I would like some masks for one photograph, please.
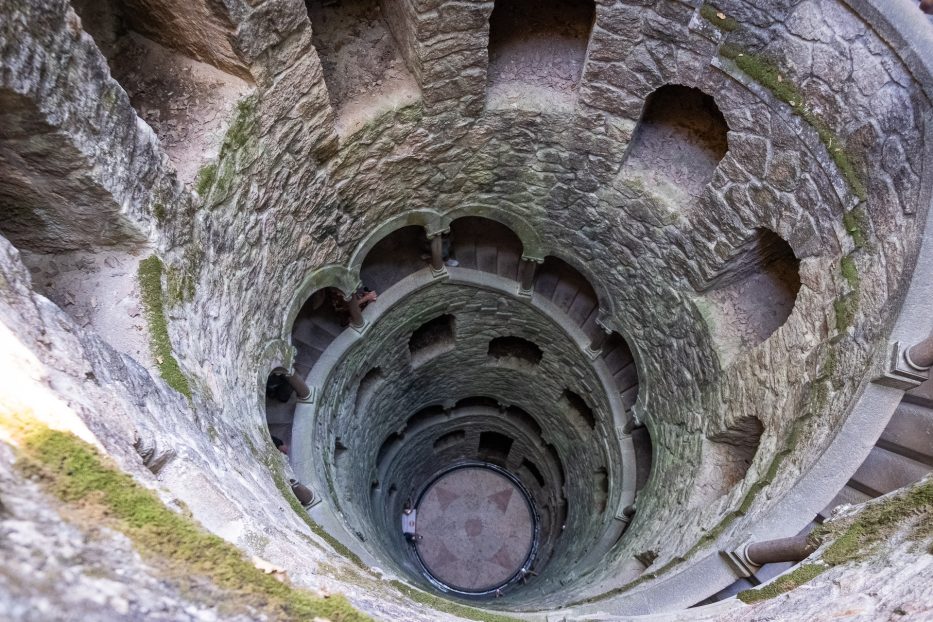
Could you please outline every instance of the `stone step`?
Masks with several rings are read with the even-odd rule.
[[[929,466],[900,454],[876,446],[871,451],[868,456],[850,480],[847,485],[873,497],[877,497],[917,481],[923,477],[933,469]]]
[[[933,410],[919,404],[903,401],[898,407],[894,415],[877,443],[879,447],[904,456],[927,465],[933,468]]]

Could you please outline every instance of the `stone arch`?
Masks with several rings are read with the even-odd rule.
[[[445,213],[441,218],[442,227],[446,230],[455,219],[469,216],[480,217],[495,221],[509,228],[521,241],[523,248],[523,259],[532,260],[543,260],[546,253],[540,236],[536,230],[522,217],[499,208],[484,206],[464,206]]]
[[[296,289],[283,320],[281,331],[282,339],[289,341],[292,326],[301,308],[314,292],[325,287],[333,287],[339,290],[346,298],[354,293],[360,284],[358,275],[341,265],[327,265],[312,270],[302,281]]]
[[[348,270],[359,277],[360,270],[366,257],[373,247],[387,236],[404,227],[415,225],[422,226],[429,237],[447,230],[449,222],[442,224],[443,219],[441,215],[433,210],[422,209],[409,211],[395,216],[387,220],[380,226],[371,232],[359,243],[354,251],[348,264]]]

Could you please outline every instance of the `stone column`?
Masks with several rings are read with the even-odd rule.
[[[295,392],[299,401],[305,401],[311,398],[312,392],[302,378],[296,374],[293,369],[284,374],[286,380]]]
[[[534,282],[538,265],[544,261],[534,258],[522,257],[520,265],[520,272],[519,276],[520,284],[519,295],[530,297],[533,291]]]
[[[362,328],[365,324],[365,321],[362,315],[362,311],[360,307],[359,298],[355,292],[349,298],[345,298],[348,304],[348,307],[351,319],[351,327],[358,330]]]
[[[807,534],[792,537],[752,543],[743,548],[743,555],[746,561],[756,566],[762,566],[769,563],[792,562],[798,562],[803,560],[816,550],[815,546],[810,543]]]
[[[608,331],[601,326],[597,325],[597,332],[592,338],[590,343],[587,349],[594,358],[600,355],[607,342],[612,331]]]
[[[923,371],[930,370],[933,365],[933,332],[929,337],[909,348],[905,354],[908,364],[918,370]]]

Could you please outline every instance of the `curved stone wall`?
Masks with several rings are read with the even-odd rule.
[[[662,583],[671,569],[709,563],[725,574],[717,551],[731,548],[779,507],[800,502],[789,494],[819,459],[890,355],[888,339],[913,274],[929,204],[930,77],[880,17],[855,0],[787,0],[762,9],[742,0],[716,2],[717,14],[675,0],[599,0],[573,107],[545,111],[522,105],[486,108],[488,20],[495,3],[386,2],[386,22],[420,91],[421,101],[373,117],[349,134],[332,109],[311,32],[300,1],[230,2],[238,67],[247,64],[256,90],[238,109],[217,161],[206,162],[196,189],[178,185],[153,133],[138,119],[64,0],[44,0],[4,8],[2,65],[0,95],[15,105],[20,96],[65,140],[81,147],[74,157],[84,191],[105,187],[163,255],[168,271],[189,285],[165,303],[175,352],[193,384],[197,422],[184,425],[222,465],[238,454],[258,473],[266,463],[245,448],[264,436],[261,384],[273,367],[290,367],[288,337],[297,310],[318,286],[354,291],[369,243],[391,223],[426,224],[435,235],[459,215],[483,216],[506,223],[522,238],[528,259],[556,255],[588,276],[601,300],[603,327],[624,334],[640,366],[640,396],[631,418],[651,431],[653,469],[624,537],[603,542],[604,523],[567,514],[583,542],[601,543],[571,572],[559,589],[542,573],[532,606],[515,597],[514,608],[544,610],[573,603],[621,611]],[[342,339],[349,352],[318,402],[314,429],[300,428],[292,467],[325,492],[336,440],[374,460],[384,439],[424,406],[485,394],[540,416],[544,438],[558,415],[553,402],[568,387],[594,407],[598,432],[581,429],[576,444],[591,434],[606,451],[586,453],[579,470],[561,455],[568,480],[579,478],[579,505],[593,504],[597,469],[607,468],[611,508],[619,511],[625,473],[613,442],[607,398],[578,334],[561,353],[569,358],[543,378],[548,396],[509,397],[526,372],[485,366],[489,337],[516,334],[543,346],[533,333],[477,326],[477,337],[408,371],[407,343],[411,330],[437,314],[458,310],[417,296],[460,286],[439,284],[412,295],[390,311],[404,315]],[[702,189],[645,183],[645,167],[626,166],[634,136],[644,135],[645,101],[666,84],[698,89],[712,98],[728,129],[725,154]],[[800,288],[787,321],[759,345],[731,352],[716,336],[732,319],[708,293],[761,228],[786,241],[799,263]],[[371,471],[361,469],[341,481],[338,468],[331,495],[344,503],[347,522],[363,532],[380,530],[372,516]],[[373,430],[353,410],[357,382],[373,367],[374,353],[392,355],[379,363],[385,382],[375,389],[366,408],[392,412]],[[540,319],[532,306],[488,293],[458,302],[465,307],[479,299],[533,326]],[[185,499],[217,529],[239,535],[238,518],[216,518],[195,493]],[[723,459],[723,439],[755,436],[756,451]],[[751,464],[724,487],[715,471],[750,456]],[[557,539],[550,566],[577,558],[568,542]],[[253,475],[229,487],[275,492]],[[444,374],[466,357],[480,365],[456,378]],[[795,532],[813,517],[803,515],[780,528]],[[127,406],[143,430],[159,426]],[[582,370],[572,383],[557,382],[567,369]],[[211,474],[210,459],[185,458]],[[240,516],[252,516],[248,503],[234,500]],[[389,553],[396,544],[386,539],[375,547]],[[301,405],[295,426],[307,425]],[[663,607],[688,606],[674,598]]]

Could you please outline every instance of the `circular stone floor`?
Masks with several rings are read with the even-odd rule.
[[[520,488],[507,477],[494,470],[480,467],[466,467],[454,470],[435,480],[421,497],[417,514],[417,533],[423,537],[417,544],[418,553],[426,569],[436,580],[458,591],[477,593],[491,591],[504,584],[520,570],[530,554],[534,536],[534,521],[528,500]]]

